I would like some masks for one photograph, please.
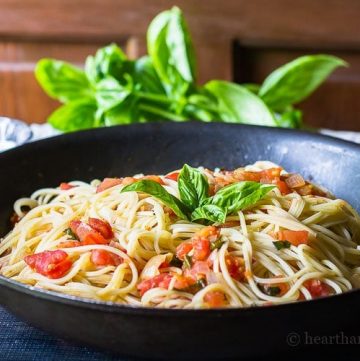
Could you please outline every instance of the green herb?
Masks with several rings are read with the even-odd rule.
[[[117,45],[111,44],[98,50],[95,55],[86,57],[85,71],[65,62],[53,59],[43,59],[38,62],[35,71],[37,80],[47,94],[65,104],[48,117],[48,121],[56,128],[65,132],[95,127],[158,121],[177,121],[196,120],[208,122],[217,121],[297,128],[302,125],[302,113],[292,106],[307,97],[338,67],[347,65],[343,60],[329,55],[314,55],[301,57],[279,68],[269,75],[263,84],[245,84],[241,85],[224,81],[213,80],[202,86],[196,85],[196,59],[190,34],[184,16],[179,8],[175,7],[158,14],[149,26],[147,33],[148,55],[131,61]]]
[[[124,187],[121,191],[122,193],[132,191],[138,192],[142,192],[150,195],[156,198],[162,202],[167,206],[173,210],[177,216],[183,219],[188,219],[188,211],[185,205],[178,199],[165,190],[159,183],[149,180],[142,180]]]
[[[257,182],[247,181],[232,184],[220,189],[215,195],[208,200],[208,203],[212,204],[227,210],[227,213],[230,214],[244,208],[254,204],[264,197],[267,193],[276,186],[263,184]]]
[[[270,110],[266,105],[259,97],[248,90],[246,88],[236,84],[224,81],[217,81],[215,80],[205,84],[205,88],[213,94],[217,100],[218,106],[218,113],[221,120],[225,122],[236,123],[242,123],[258,125],[276,126],[275,118]]]
[[[123,188],[121,192],[126,192],[133,191],[146,193],[156,198],[172,209],[178,217],[192,221],[201,220],[214,223],[224,223],[227,215],[254,204],[263,198],[263,197],[276,186],[262,184],[255,182],[241,182],[232,184],[221,189],[212,197],[208,196],[209,185],[206,177],[199,171],[185,164],[179,174],[178,183],[179,192],[181,200],[175,197],[165,190],[166,189],[156,182],[149,180],[142,180],[134,183]]]
[[[181,200],[190,210],[194,210],[199,204],[201,204],[208,198],[209,186],[208,182],[204,175],[198,170],[193,168],[186,164],[185,164],[182,169],[179,175],[178,180],[178,186]]]
[[[290,248],[291,247],[291,243],[285,240],[286,241],[274,241],[273,243],[277,250],[286,249]]]
[[[183,263],[185,267],[190,269],[192,266],[192,259],[189,255],[185,255],[184,259],[184,263]]]
[[[267,294],[271,296],[277,296],[279,295],[281,291],[280,287],[276,286],[268,286],[270,287],[266,287],[266,289],[265,289]]]
[[[217,240],[216,241],[211,243],[210,245],[210,249],[211,251],[216,249],[220,249],[225,242],[221,240],[221,238]]]
[[[303,56],[279,68],[269,75],[265,80],[259,91],[259,95],[273,110],[281,110],[290,105],[295,104],[301,101],[311,94],[338,66],[346,66],[346,62],[336,57],[327,55],[311,55],[309,56]]]
[[[69,236],[70,239],[75,240],[79,240],[79,239],[75,233],[70,229],[72,228],[69,228],[65,229],[64,233],[68,236]]]
[[[201,219],[208,220],[215,223],[224,223],[226,219],[227,211],[227,210],[219,206],[211,204],[206,204],[208,205],[201,206],[197,208],[192,212],[191,216],[191,220],[193,221]]]

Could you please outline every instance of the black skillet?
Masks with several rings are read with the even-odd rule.
[[[354,144],[319,135],[295,131],[251,126],[192,123],[154,123],[93,130],[70,134],[28,144],[0,155],[0,235],[7,233],[7,223],[14,200],[42,187],[57,186],[60,182],[76,179],[88,181],[95,178],[130,175],[138,173],[158,174],[179,168],[185,163],[197,166],[233,168],[262,159],[278,163],[288,170],[301,173],[308,179],[325,186],[338,196],[351,202],[356,209],[360,210],[359,178],[360,174],[360,147]],[[360,317],[360,291],[353,291],[343,295],[306,302],[259,308],[212,310],[174,310],[133,308],[96,302],[34,289],[0,277],[0,303],[11,312],[33,325],[65,338],[99,347],[125,355],[169,360],[178,359],[209,359],[244,358],[279,353],[283,354],[295,347],[299,350],[308,347],[309,335],[335,335],[341,332],[356,336]]]

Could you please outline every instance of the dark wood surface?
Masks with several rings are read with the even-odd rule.
[[[301,54],[324,52],[339,55],[349,62],[350,68],[338,70],[309,100],[300,105],[305,112],[307,122],[312,125],[330,127],[336,129],[360,129],[360,11],[360,1],[356,0],[225,0],[200,0],[194,1],[180,0],[176,2],[184,11],[194,39],[198,60],[199,83],[214,78],[242,81],[261,81],[272,69]],[[44,94],[33,77],[33,68],[37,60],[43,57],[54,57],[67,60],[80,65],[88,54],[94,52],[98,47],[111,42],[116,42],[123,46],[131,57],[137,57],[145,52],[145,32],[150,21],[158,12],[171,6],[171,2],[163,0],[52,0],[0,0],[0,114],[17,117],[30,122],[42,122],[57,104]]]

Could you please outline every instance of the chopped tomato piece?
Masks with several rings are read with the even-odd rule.
[[[121,184],[125,186],[132,184],[140,180],[132,177],[126,177],[121,180]]]
[[[82,245],[81,242],[74,240],[70,240],[66,241],[59,243],[57,247],[60,248],[68,248],[77,247]]]
[[[331,288],[326,284],[320,280],[312,279],[304,282],[304,286],[308,289],[310,293],[313,298],[329,296],[331,292]]]
[[[176,254],[177,258],[183,261],[185,257],[193,248],[193,246],[191,242],[182,242],[176,249]]]
[[[196,283],[196,280],[192,279],[194,278],[178,275],[176,275],[174,276],[176,280],[175,281],[174,288],[178,289],[179,290],[187,288]]]
[[[204,278],[210,273],[210,269],[209,264],[205,261],[197,261],[192,265],[191,269],[185,269],[184,272],[185,277],[191,278],[192,279],[196,281],[199,279]]]
[[[299,246],[301,244],[308,244],[308,235],[309,235],[308,231],[297,231],[287,230],[283,230],[276,233],[276,238],[281,241],[287,241],[293,245],[295,246]]]
[[[114,253],[99,249],[96,249],[91,251],[91,261],[94,265],[101,266],[105,266],[109,265],[116,266],[122,263],[122,258],[115,254]]]
[[[265,183],[272,183],[275,181],[276,181],[280,180],[280,176],[282,169],[283,168],[268,168],[270,169],[262,170],[261,173],[261,177],[260,182]]]
[[[227,268],[231,277],[239,281],[244,279],[245,275],[244,274],[245,270],[244,266],[244,262],[242,258],[231,256],[233,255],[227,255],[225,258],[225,263],[226,261]]]
[[[78,237],[83,245],[100,244],[108,244],[109,240],[105,239],[101,234],[96,231],[89,225],[84,222],[80,222],[80,223],[77,227],[75,232]],[[71,229],[72,229],[71,223],[70,225]]]
[[[259,172],[245,171],[244,169],[240,168],[238,169],[236,169],[233,173],[233,175],[237,182],[238,181],[252,181],[259,182],[262,174]]]
[[[105,221],[95,218],[89,218],[88,223],[90,226],[92,228],[99,233],[106,239],[110,239],[114,237],[112,229],[110,225],[107,221]]]
[[[148,175],[143,177],[140,179],[149,180],[150,180],[158,183],[162,185],[164,185],[165,184],[161,178],[161,177],[154,175]]]
[[[143,296],[145,292],[153,288],[159,287],[161,288],[168,289],[170,282],[171,281],[173,277],[171,274],[167,273],[163,273],[161,274],[156,276],[150,279],[145,280],[141,282],[137,285],[137,288],[140,293],[141,296]]]
[[[68,183],[64,182],[60,184],[60,189],[63,190],[68,190],[73,188],[76,187]]]
[[[204,301],[206,302],[209,307],[214,308],[221,307],[225,305],[226,301],[225,295],[222,292],[218,291],[208,291],[204,297]]]
[[[46,251],[39,253],[31,255],[25,257],[24,260],[29,266],[37,272],[49,278],[54,279],[60,278],[65,275],[72,266],[72,262],[69,258],[67,253],[61,250],[56,250],[54,251]]]
[[[299,174],[293,174],[286,178],[285,181],[289,188],[296,188],[305,186],[306,183],[302,176]]]
[[[110,188],[116,186],[120,184],[122,184],[122,180],[118,178],[105,178],[100,184],[97,188],[96,193],[98,193]]]
[[[297,188],[296,190],[299,194],[303,196],[310,195],[313,193],[313,186],[310,184],[306,184],[305,186]]]
[[[77,231],[77,229],[80,225],[82,222],[79,220],[73,220],[69,223],[71,224],[69,225],[71,230],[75,235]]]
[[[202,261],[207,259],[210,254],[210,242],[207,238],[201,237],[197,237],[193,239],[193,247],[194,251],[193,258],[196,261]]]
[[[171,180],[176,181],[178,180],[178,175],[179,177],[180,172],[173,172],[168,174],[164,177]]]
[[[209,226],[201,229],[196,235],[207,238],[212,242],[217,240],[217,238],[219,238],[220,233],[220,229],[217,227],[213,226]]]
[[[287,185],[284,181],[283,181],[280,180],[275,183],[278,188],[283,196],[284,195],[291,193],[291,191]]]

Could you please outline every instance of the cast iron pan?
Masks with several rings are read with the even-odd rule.
[[[360,211],[360,194],[358,190],[360,173],[360,147],[354,144],[319,135],[295,131],[251,126],[192,123],[155,123],[108,128],[80,132],[28,144],[0,155],[0,234],[4,235],[7,231],[7,222],[14,200],[39,188],[47,186],[56,186],[62,181],[77,179],[89,181],[94,178],[131,175],[142,172],[151,174],[162,173],[181,167],[185,162],[197,166],[234,168],[263,158],[280,164],[290,171],[299,172],[307,178],[325,186],[338,196],[352,203]],[[259,308],[214,310],[173,310],[132,308],[117,305],[94,302],[34,289],[0,277],[0,303],[17,316],[36,326],[62,337],[95,346],[124,355],[168,360],[181,359],[209,359],[246,358],[270,354],[284,354],[295,347],[306,350],[309,335],[335,335],[341,332],[356,336],[360,317],[360,291],[356,290],[343,295],[306,302]]]

